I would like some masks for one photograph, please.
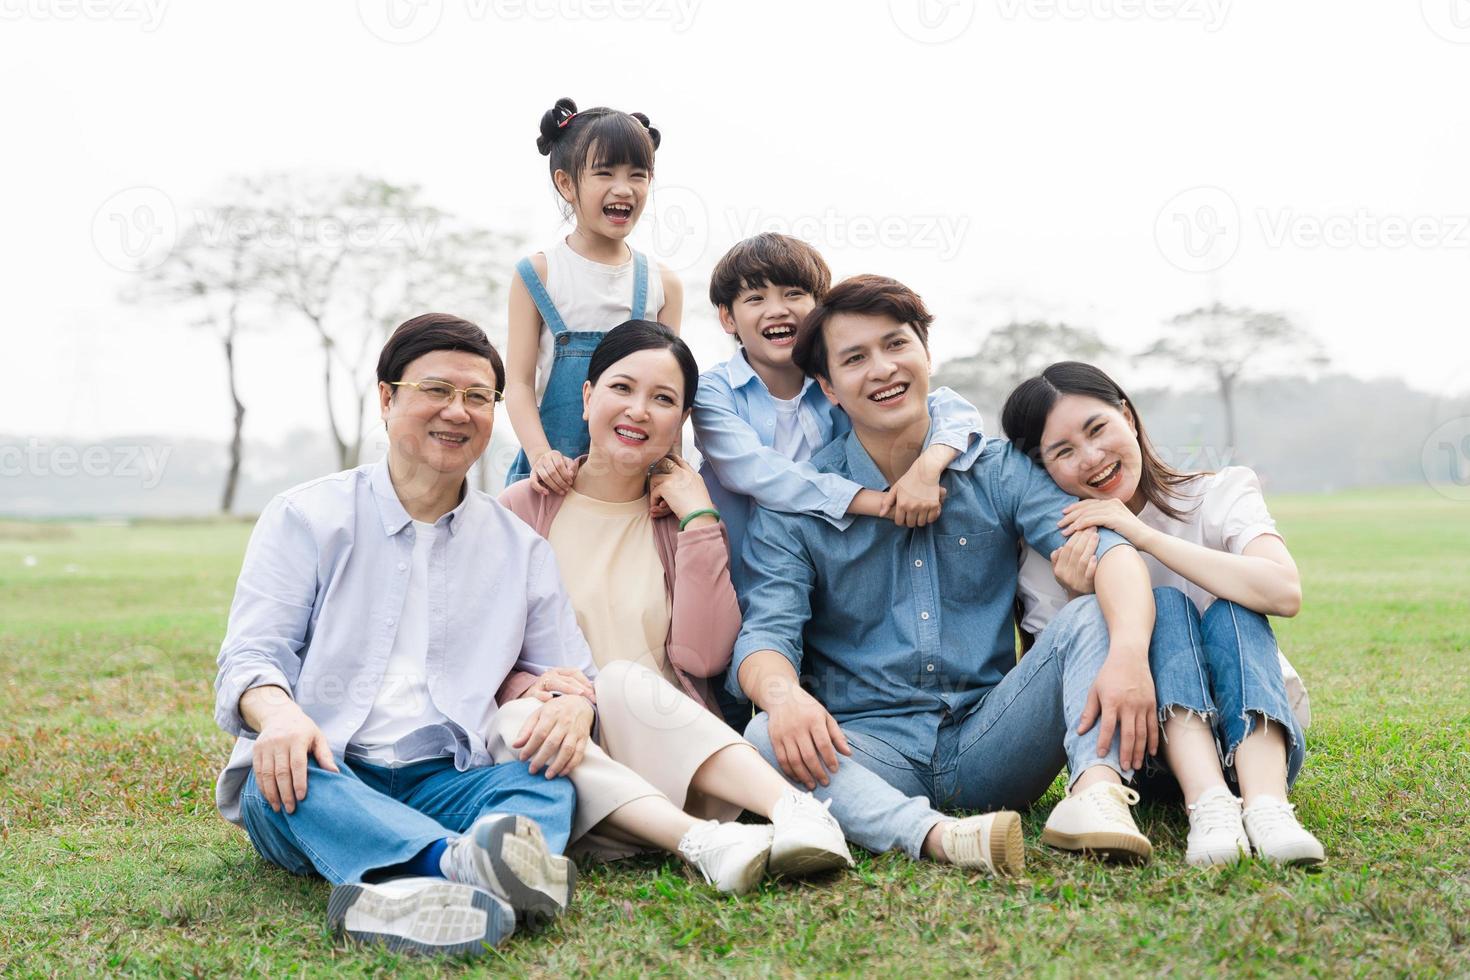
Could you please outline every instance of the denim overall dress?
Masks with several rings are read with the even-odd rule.
[[[553,363],[539,407],[540,420],[549,445],[568,459],[576,459],[590,451],[590,438],[586,422],[582,417],[582,388],[587,379],[590,356],[607,331],[583,331],[568,329],[529,258],[523,258],[517,263],[516,270],[552,335]],[[634,290],[629,319],[644,319],[648,292],[648,259],[641,253],[633,250],[634,270]],[[528,478],[531,472],[529,460],[523,449],[517,455],[507,475],[506,485]]]

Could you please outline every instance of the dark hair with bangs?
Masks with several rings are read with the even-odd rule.
[[[606,107],[596,107],[580,112],[571,98],[561,98],[542,116],[537,141],[538,152],[549,157],[549,170],[554,182],[556,170],[568,173],[575,187],[588,164],[589,155],[596,148],[597,159],[592,163],[613,166],[625,164],[653,172],[654,154],[661,141],[660,131],[651,127],[648,117],[641,113],[627,113]]]
[[[483,357],[489,361],[495,376],[496,391],[503,390],[505,373],[501,357],[480,327],[459,317],[444,313],[428,313],[410,319],[396,328],[382,349],[377,367],[378,382],[391,383],[403,380],[403,373],[409,364],[420,357],[438,350],[462,351]]]
[[[643,350],[668,350],[674,357],[684,378],[683,406],[686,411],[692,407],[697,391],[699,370],[695,358],[687,344],[667,326],[655,321],[643,320],[628,320],[608,331],[597,345],[588,362],[587,381],[595,386],[601,375],[612,365],[626,357]]]
[[[1152,446],[1137,408],[1118,384],[1099,368],[1082,362],[1064,361],[1047,366],[1038,376],[1025,380],[1009,394],[1002,412],[1002,428],[1013,445],[1038,464],[1042,464],[1042,438],[1048,416],[1062,395],[1076,395],[1094,398],[1131,414],[1136,428],[1141,457],[1139,488],[1146,500],[1174,520],[1183,520],[1186,514],[1173,502],[1184,498],[1177,488],[1199,474],[1176,471],[1164,463]]]
[[[711,276],[709,295],[712,305],[718,308],[730,308],[743,290],[764,288],[769,285],[798,287],[810,293],[817,302],[822,301],[831,285],[830,269],[818,251],[806,242],[783,234],[767,232],[740,241],[719,260]]]
[[[817,376],[830,381],[827,344],[823,327],[832,314],[845,312],[866,315],[886,315],[912,328],[926,351],[929,326],[933,319],[919,295],[903,284],[891,278],[870,274],[850,277],[831,289],[822,302],[811,311],[798,326],[791,359],[807,376]]]

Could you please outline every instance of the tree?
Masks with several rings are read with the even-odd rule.
[[[1227,307],[1218,303],[1174,316],[1170,322],[1173,334],[1160,338],[1140,354],[1140,358],[1161,361],[1184,370],[1205,374],[1213,383],[1224,407],[1226,453],[1233,453],[1237,447],[1235,399],[1240,379],[1249,371],[1260,374],[1321,368],[1329,361],[1320,341],[1281,313],[1255,310],[1247,307]]]
[[[1059,322],[1033,320],[1024,322],[1014,321],[991,331],[985,336],[977,353],[947,362],[935,380],[951,386],[985,409],[998,410],[1007,395],[1022,381],[1037,374],[1048,365],[1060,360],[1094,360],[1112,355],[1112,349],[1091,329],[1075,327]]]

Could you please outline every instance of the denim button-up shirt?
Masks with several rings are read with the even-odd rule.
[[[239,713],[239,697],[251,688],[268,685],[283,687],[321,729],[339,757],[366,718],[381,688],[406,598],[415,532],[382,461],[305,483],[274,498],[261,514],[248,545],[217,666],[215,718],[222,729],[239,738],[216,787],[216,801],[224,817],[239,823],[239,794],[250,765],[254,737]],[[538,674],[553,666],[573,666],[593,677],[596,672],[547,542],[488,495],[468,488],[459,506],[436,521],[437,532],[428,560],[428,615],[427,680],[433,704],[449,721],[408,734],[397,746],[400,756],[451,755],[460,770],[492,763],[485,739],[496,710],[495,692],[513,668]]]
[[[695,445],[702,457],[701,473],[728,532],[731,552],[731,577],[738,591],[744,591],[746,578],[742,560],[744,535],[753,511],[760,505],[819,516],[841,530],[852,522],[846,511],[862,486],[838,472],[821,472],[808,461],[795,462],[774,450],[777,414],[774,397],[741,352],[700,376],[692,417]],[[980,415],[968,401],[946,387],[932,391],[927,402],[934,423],[931,443],[949,446],[961,454],[977,449],[983,438]],[[850,422],[844,411],[831,403],[811,377],[806,377],[799,395],[797,421],[809,445],[823,447],[850,431]]]
[[[845,532],[808,517],[758,509],[747,531],[745,555],[749,587],[742,599],[744,619],[727,685],[739,697],[738,668],[751,654],[768,649],[782,654],[841,725],[852,722],[917,761],[931,760],[944,713],[963,716],[1016,664],[1013,610],[1021,539],[1045,555],[1066,541],[1056,526],[1063,508],[1076,500],[1056,487],[1046,473],[1004,440],[992,439],[945,471],[940,483],[948,491],[939,520],[925,527],[907,530],[886,519],[858,517]],[[816,468],[880,490],[888,483],[853,432],[812,457]],[[1126,541],[1105,528],[1099,534],[1098,557]]]

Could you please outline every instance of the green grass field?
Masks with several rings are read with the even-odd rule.
[[[1157,847],[1151,866],[1115,869],[1042,849],[1036,842],[1053,795],[1027,816],[1028,875],[1002,883],[892,856],[861,856],[856,870],[828,882],[772,886],[739,900],[716,896],[677,862],[650,860],[586,869],[571,914],[542,934],[518,935],[486,960],[422,962],[335,946],[324,925],[327,884],[293,877],[258,860],[245,837],[215,814],[211,783],[230,745],[211,717],[213,666],[249,525],[0,526],[0,974],[455,973],[477,968],[516,974],[951,974],[996,971],[1062,975],[1116,973],[1470,975],[1470,505],[1407,489],[1273,500],[1273,508],[1302,568],[1307,602],[1298,619],[1277,623],[1281,642],[1309,684],[1314,712],[1306,768],[1293,796],[1300,815],[1329,849],[1326,869],[1312,874],[1248,863],[1213,873],[1183,865],[1184,815],[1176,809],[1144,806],[1140,822]]]

